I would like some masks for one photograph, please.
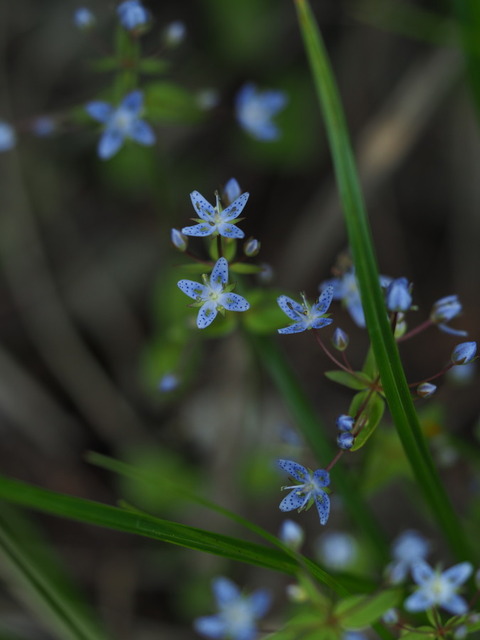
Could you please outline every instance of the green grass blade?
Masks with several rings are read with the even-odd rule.
[[[329,140],[352,253],[358,278],[369,333],[376,358],[389,408],[404,449],[424,498],[456,556],[463,559],[472,557],[472,553],[459,526],[458,519],[441,483],[419,425],[398,352],[388,321],[381,289],[368,219],[366,213],[342,106],[319,29],[307,0],[295,0],[300,28],[309,60]]]
[[[286,404],[312,450],[320,466],[325,467],[338,451],[332,447],[320,424],[315,411],[283,355],[272,340],[264,337],[252,336],[251,340],[264,365],[278,388]],[[351,517],[355,521],[371,543],[372,552],[376,554],[380,564],[385,564],[389,557],[389,552],[381,528],[368,507],[359,495],[351,479],[345,472],[341,464],[337,464],[332,471],[335,487],[341,495],[345,506]]]
[[[478,42],[478,35],[480,28],[480,3],[476,0],[452,0],[453,4],[453,11],[456,19],[465,60],[467,73],[477,117],[480,118],[480,48]]]
[[[136,511],[131,511],[80,498],[54,492],[8,478],[0,476],[0,498],[18,505],[78,521],[142,536],[207,553],[281,572],[290,575],[296,575],[303,564],[313,576],[340,595],[344,595],[349,591],[342,583],[325,572],[316,564],[305,558],[301,562],[282,550],[170,521],[164,520]]]
[[[12,585],[26,603],[44,622],[44,626],[49,629],[61,640],[103,640],[107,637],[83,603],[79,595],[67,581],[65,576],[59,574],[55,561],[47,551],[39,546],[37,537],[33,546],[33,532],[27,530],[27,523],[3,503],[0,513],[0,545],[1,573],[5,582]]]

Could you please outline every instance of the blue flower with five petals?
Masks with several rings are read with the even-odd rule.
[[[412,575],[419,588],[411,595],[407,599],[404,604],[405,608],[409,611],[414,612],[424,611],[438,606],[443,608],[452,615],[464,615],[468,610],[467,602],[457,594],[458,589],[471,575],[473,568],[469,562],[465,562],[455,565],[443,572],[434,569],[424,561],[419,561],[412,566]]]
[[[226,258],[222,257],[216,262],[209,279],[204,275],[204,284],[199,283],[189,280],[180,280],[177,284],[181,291],[196,301],[193,306],[200,306],[197,318],[197,325],[199,329],[203,329],[209,326],[213,321],[220,310],[221,314],[225,309],[238,312],[247,311],[250,305],[245,298],[232,292],[233,285],[226,286],[228,281],[228,264]]]
[[[330,498],[324,488],[329,486],[330,482],[329,473],[325,470],[320,469],[313,472],[299,464],[292,461],[280,459],[276,462],[280,468],[285,471],[299,483],[296,485],[282,487],[282,490],[291,489],[290,493],[282,500],[279,506],[280,510],[286,512],[297,509],[299,512],[310,507],[315,502],[320,520],[321,525],[325,525],[328,520],[330,509]]]
[[[257,620],[264,616],[270,606],[271,600],[270,593],[264,589],[259,589],[248,596],[241,593],[237,586],[231,581],[224,577],[218,577],[211,583],[219,611],[216,615],[197,618],[194,622],[194,627],[197,632],[208,638],[215,640],[225,638],[233,640],[254,640],[257,636]]]
[[[140,144],[148,146],[153,145],[155,141],[155,135],[149,124],[139,118],[143,109],[143,95],[141,91],[135,90],[125,96],[119,106],[115,110],[108,102],[98,101],[92,101],[86,105],[86,111],[91,117],[105,125],[104,131],[98,145],[98,154],[101,159],[107,160],[117,153],[126,139],[131,139]]]
[[[236,116],[237,120],[241,127],[253,137],[262,141],[273,141],[280,137],[280,131],[276,124],[271,121],[272,117],[278,113],[286,105],[288,98],[284,92],[277,90],[258,91],[254,84],[250,83],[243,86],[237,94],[235,102]]]
[[[199,224],[193,226],[185,227],[181,230],[183,234],[189,236],[204,237],[212,235],[215,236],[220,235],[224,237],[241,239],[245,235],[243,231],[233,224],[230,223],[237,218],[243,210],[249,197],[249,193],[243,193],[238,197],[226,208],[222,210],[219,196],[216,194],[216,206],[214,207],[197,191],[193,191],[190,195],[194,209],[198,212],[199,218],[194,220],[198,220]]]
[[[301,304],[284,295],[277,298],[277,303],[285,314],[290,318],[296,322],[292,325],[278,330],[279,334],[288,334],[297,333],[311,329],[319,329],[332,323],[332,319],[327,317],[326,313],[331,303],[333,294],[333,286],[327,286],[322,293],[316,303],[310,306],[303,294],[302,295],[303,303]]]

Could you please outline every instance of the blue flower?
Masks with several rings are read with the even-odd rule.
[[[279,533],[279,537],[282,542],[291,549],[298,551],[303,543],[305,537],[305,533],[303,529],[299,524],[292,520],[286,518],[282,524]]]
[[[336,421],[336,425],[338,429],[342,432],[347,432],[352,430],[354,425],[355,421],[353,417],[347,414],[341,414]]]
[[[296,322],[292,325],[278,330],[279,334],[289,334],[296,333],[311,329],[319,329],[332,323],[332,319],[327,317],[326,313],[331,303],[333,291],[333,287],[326,287],[316,303],[310,306],[302,293],[303,304],[298,303],[287,296],[283,295],[277,298],[277,303],[285,314],[290,318]]]
[[[223,191],[223,196],[225,200],[228,204],[232,203],[241,195],[242,191],[238,182],[235,178],[230,178],[225,185]]]
[[[180,382],[178,376],[172,373],[165,373],[162,377],[158,383],[157,387],[160,392],[164,393],[168,393],[175,390],[179,386]]]
[[[276,90],[270,90],[261,92],[257,90],[254,84],[249,83],[243,86],[238,92],[235,101],[236,118],[242,128],[255,138],[262,141],[272,141],[280,138],[280,131],[276,125],[270,120],[286,105],[288,98],[284,92]]]
[[[232,640],[254,640],[257,636],[257,620],[264,616],[270,606],[271,597],[268,591],[264,589],[257,590],[248,596],[241,593],[236,585],[226,577],[218,577],[212,581],[212,587],[217,606],[219,611],[216,615],[197,618],[194,622],[194,629],[203,636],[215,640],[225,638]]]
[[[461,336],[466,336],[468,332],[461,330],[454,329],[445,324],[459,315],[462,311],[462,306],[457,295],[450,295],[440,299],[434,303],[430,316],[432,322],[438,325],[439,329],[449,334]]]
[[[353,446],[355,439],[354,435],[348,432],[340,432],[337,437],[337,444],[340,449],[345,450],[350,450]]]
[[[470,341],[459,344],[454,348],[451,355],[451,359],[454,365],[463,365],[471,363],[475,358],[476,353],[477,349],[477,345],[475,341]]]
[[[419,561],[412,566],[412,577],[419,587],[413,594],[408,597],[404,604],[405,608],[411,612],[424,611],[438,606],[443,608],[452,615],[464,615],[468,610],[467,602],[457,594],[458,589],[471,575],[473,568],[471,564],[467,562],[460,563],[442,572],[435,570],[423,561]]]
[[[148,146],[153,145],[155,141],[155,135],[150,125],[139,118],[143,108],[143,93],[136,90],[125,96],[117,109],[113,109],[111,105],[102,101],[94,101],[87,104],[85,108],[91,117],[105,125],[104,131],[100,139],[98,147],[98,154],[100,158],[105,160],[110,158],[117,153],[126,139],[131,139],[140,144]]]
[[[387,574],[391,583],[398,584],[404,581],[413,565],[427,556],[430,549],[430,544],[421,534],[413,530],[406,530],[394,540],[392,547],[393,562],[387,568]]]
[[[387,309],[392,312],[405,312],[410,309],[412,302],[412,297],[410,291],[411,287],[406,278],[403,277],[397,278],[391,281],[386,290],[385,297]]]
[[[341,277],[330,279],[323,282],[320,286],[321,292],[328,286],[333,286],[333,299],[340,300],[347,309],[357,326],[364,328],[366,326],[364,313],[361,301],[360,293],[357,279],[355,274],[355,270],[351,268],[344,273]],[[385,288],[389,285],[392,279],[390,277],[380,275],[380,285]]]
[[[117,13],[119,17],[120,24],[127,30],[132,31],[147,24],[149,20],[149,12],[144,8],[139,0],[126,0],[117,6]]]
[[[178,46],[185,38],[187,33],[185,24],[182,21],[176,20],[167,25],[163,35],[166,46],[173,47]]]
[[[216,206],[214,207],[197,191],[193,191],[190,195],[194,209],[198,212],[199,218],[195,218],[200,223],[193,226],[186,227],[181,230],[184,235],[190,236],[203,237],[211,235],[219,235],[229,238],[243,238],[245,235],[243,231],[230,222],[237,218],[243,210],[249,197],[249,193],[243,193],[231,204],[227,208],[222,210],[220,200],[218,194],[216,197]]]
[[[320,469],[313,472],[307,469],[301,465],[292,461],[279,459],[277,463],[280,468],[285,471],[299,483],[297,485],[281,487],[282,490],[291,489],[290,493],[282,500],[279,506],[281,511],[286,512],[297,509],[299,512],[310,507],[315,502],[320,520],[321,525],[325,525],[328,520],[330,509],[330,499],[327,492],[322,489],[330,484],[329,472]]]
[[[216,263],[208,280],[206,275],[203,276],[204,285],[190,280],[180,280],[177,284],[181,291],[196,301],[195,306],[200,306],[197,318],[197,325],[199,329],[203,329],[209,326],[213,322],[219,310],[222,314],[225,309],[239,312],[249,310],[249,303],[245,298],[232,292],[233,285],[225,286],[228,281],[228,264],[226,259],[222,257]]]
[[[35,118],[31,125],[31,130],[33,134],[39,137],[48,137],[54,133],[57,125],[55,119],[48,116],[40,116]]]
[[[88,29],[95,25],[96,19],[93,13],[89,9],[84,7],[81,7],[76,9],[73,16],[73,20],[76,27],[82,30]]]
[[[337,531],[332,531],[324,533],[320,536],[316,545],[316,551],[320,560],[325,567],[338,571],[349,567],[355,562],[358,556],[358,546],[354,538],[348,533]]]
[[[349,336],[341,328],[337,327],[334,332],[332,338],[332,343],[335,348],[340,351],[344,351],[348,347],[349,341]]]
[[[416,391],[417,395],[422,398],[427,398],[434,394],[437,390],[437,386],[431,383],[427,382],[418,385]]]
[[[9,124],[0,120],[0,152],[7,151],[11,149],[15,146],[16,142],[16,134],[14,128]]]

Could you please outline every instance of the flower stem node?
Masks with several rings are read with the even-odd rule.
[[[349,338],[348,334],[344,332],[341,328],[337,327],[334,332],[332,338],[332,344],[334,348],[341,352],[345,351],[348,346],[349,342]]]
[[[216,317],[218,312],[222,313],[226,310],[241,312],[248,310],[250,306],[247,300],[243,297],[232,292],[234,285],[227,285],[228,279],[228,264],[226,259],[222,257],[217,260],[209,279],[206,274],[203,277],[204,282],[203,284],[188,280],[180,280],[177,284],[181,291],[196,301],[192,306],[200,307],[197,318],[197,328],[203,329],[209,326]]]
[[[341,432],[337,438],[337,444],[340,449],[345,450],[350,450],[354,444],[355,438],[351,433],[347,432]]]
[[[336,425],[338,429],[342,432],[348,432],[352,430],[355,423],[355,421],[353,417],[349,415],[345,414],[341,414],[336,421]]]
[[[188,244],[188,238],[182,233],[174,227],[171,231],[171,242],[179,251],[184,252],[186,251]]]
[[[285,314],[291,319],[295,321],[291,326],[277,330],[281,334],[289,334],[302,332],[311,329],[319,329],[332,323],[333,321],[326,313],[332,301],[333,287],[327,286],[321,294],[317,302],[311,306],[307,301],[304,294],[302,294],[302,305],[287,296],[283,295],[277,298],[277,303]]]
[[[277,463],[280,468],[288,473],[293,479],[297,481],[296,485],[282,487],[281,490],[291,490],[289,494],[282,500],[279,506],[281,511],[286,512],[296,509],[300,512],[309,508],[315,503],[321,524],[325,525],[328,520],[330,509],[330,499],[328,493],[323,489],[329,486],[330,482],[330,478],[329,473],[325,470],[319,469],[314,472],[293,461],[279,459]]]
[[[260,250],[261,244],[257,239],[253,238],[249,238],[244,245],[244,252],[247,257],[254,257],[258,254]]]
[[[462,365],[467,364],[471,362],[475,359],[477,348],[477,343],[473,341],[471,342],[465,342],[458,345],[454,348],[452,352],[451,359],[454,365]]]
[[[437,388],[437,386],[433,384],[426,382],[422,383],[417,387],[416,392],[419,397],[423,398],[427,398],[431,396],[436,392]]]

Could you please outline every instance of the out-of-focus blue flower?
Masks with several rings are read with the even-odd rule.
[[[412,577],[419,587],[413,594],[408,597],[404,604],[405,608],[411,612],[424,611],[438,606],[443,608],[452,615],[462,615],[468,611],[467,603],[457,592],[460,586],[466,581],[473,571],[472,565],[468,562],[457,564],[443,572],[434,569],[424,561],[419,561],[412,566]]]
[[[196,93],[196,102],[199,108],[205,111],[211,110],[217,106],[220,100],[220,98],[218,90],[213,88],[205,88]]]
[[[391,281],[387,288],[385,296],[387,309],[392,312],[405,312],[410,309],[412,302],[412,297],[410,291],[411,287],[406,278],[403,277],[397,278]]]
[[[345,414],[341,414],[336,421],[336,425],[339,430],[345,432],[352,431],[355,421],[353,417],[349,415]]]
[[[178,376],[172,373],[167,373],[163,375],[158,384],[158,390],[164,393],[168,393],[175,390],[178,386],[180,382]]]
[[[9,124],[3,121],[0,121],[0,152],[7,151],[11,149],[15,146],[16,142],[16,134],[14,128]]]
[[[187,248],[188,243],[188,239],[178,230],[172,227],[171,232],[171,239],[172,243],[179,251],[184,252]]]
[[[241,195],[242,191],[238,182],[235,178],[230,178],[225,185],[223,191],[223,196],[224,200],[228,205],[234,202]]]
[[[209,279],[204,275],[204,284],[199,283],[189,280],[180,280],[177,284],[181,291],[196,301],[195,305],[200,307],[197,318],[197,325],[199,329],[203,329],[209,326],[213,321],[219,311],[222,312],[226,309],[239,312],[248,310],[250,305],[245,298],[232,292],[232,285],[226,286],[228,281],[228,264],[226,258],[222,257],[216,262]]]
[[[357,279],[355,274],[355,270],[351,268],[344,273],[341,277],[330,279],[323,282],[320,286],[321,292],[328,286],[333,286],[333,300],[340,300],[347,309],[357,326],[364,328],[366,326],[364,313],[361,301],[360,293]],[[380,285],[384,288],[388,287],[393,278],[380,275]]]
[[[294,521],[287,519],[282,524],[279,533],[280,540],[291,549],[298,551],[303,543],[305,537],[305,533],[302,527]]]
[[[315,501],[321,525],[325,525],[328,520],[330,509],[330,499],[324,488],[329,486],[330,482],[329,472],[320,469],[313,472],[307,469],[301,465],[292,461],[279,459],[277,462],[279,467],[286,472],[300,484],[280,487],[283,491],[291,489],[290,493],[282,500],[279,506],[280,510],[286,512],[297,509],[299,512],[310,507]]]
[[[337,327],[334,332],[332,338],[332,343],[335,348],[340,351],[344,351],[348,347],[349,341],[349,336],[341,328]]]
[[[399,584],[405,580],[413,565],[427,556],[430,550],[430,544],[421,534],[413,530],[406,530],[393,541],[392,548],[393,561],[387,567],[386,572],[389,579],[392,584]]]
[[[39,116],[32,122],[31,126],[31,130],[33,134],[39,137],[47,137],[53,134],[56,128],[56,123],[54,119],[48,116]]]
[[[367,636],[364,634],[358,631],[344,631],[343,635],[342,636],[342,640],[368,640]]]
[[[463,365],[471,363],[475,358],[477,347],[477,343],[472,341],[470,342],[465,342],[458,345],[454,348],[452,352],[451,357],[452,362],[456,365]]]
[[[164,32],[164,36],[165,44],[170,47],[174,47],[179,45],[186,37],[186,29],[185,24],[181,21],[177,20],[167,25]]]
[[[333,287],[327,287],[322,293],[316,303],[310,306],[302,293],[303,304],[300,304],[287,296],[283,295],[277,298],[277,302],[283,312],[291,319],[295,321],[293,325],[277,330],[281,334],[289,334],[302,332],[311,329],[319,329],[333,323],[332,319],[328,317],[326,313],[331,303],[333,290]]]
[[[247,257],[255,257],[259,252],[261,247],[261,243],[257,239],[253,238],[249,238],[245,243],[243,248],[244,252]]]
[[[354,444],[355,438],[353,434],[346,432],[340,432],[337,437],[337,444],[340,449],[345,450],[350,450]]]
[[[216,640],[220,639],[239,640],[254,640],[257,636],[257,621],[264,616],[270,607],[271,597],[268,591],[264,589],[257,590],[248,596],[241,593],[236,585],[226,577],[218,577],[212,581],[212,587],[217,606],[219,610],[217,614],[198,618],[194,622],[194,629],[203,636]]]
[[[199,217],[194,220],[198,220],[199,224],[183,228],[182,233],[187,236],[204,237],[212,235],[215,236],[220,235],[224,237],[240,239],[244,237],[245,233],[231,222],[239,216],[243,210],[249,197],[249,193],[243,193],[231,204],[226,208],[222,210],[219,195],[216,196],[216,206],[214,207],[197,191],[193,191],[190,195],[194,209],[198,212]]]
[[[148,23],[150,16],[148,11],[143,6],[139,0],[127,0],[120,3],[117,8],[117,13],[121,25],[126,29],[130,31],[136,30],[140,27],[144,27]]]
[[[277,90],[258,91],[254,84],[248,83],[239,90],[236,96],[235,102],[236,118],[241,127],[253,137],[262,141],[272,141],[278,139],[281,134],[279,129],[272,119],[280,110],[284,108],[288,100],[287,96],[284,92]]]
[[[392,609],[389,609],[383,614],[382,619],[385,624],[390,625],[396,625],[399,619],[398,613],[395,608],[390,608]]]
[[[427,398],[434,394],[437,390],[437,386],[433,384],[426,382],[418,385],[416,391],[417,395],[422,398]]]
[[[94,26],[96,22],[96,18],[90,9],[84,7],[80,7],[74,11],[73,20],[76,27],[82,30],[86,30]]]
[[[354,538],[348,533],[336,531],[330,531],[323,534],[319,537],[315,547],[320,562],[326,567],[336,571],[345,569],[352,565],[356,560],[358,555],[358,545]]]
[[[150,146],[155,143],[155,135],[149,124],[140,118],[143,108],[143,95],[141,91],[135,90],[124,97],[118,108],[114,109],[110,104],[102,101],[92,101],[86,105],[86,111],[92,118],[105,125],[104,131],[99,141],[98,148],[98,154],[101,159],[107,160],[117,153],[127,138],[143,145]]]
[[[440,299],[434,303],[430,316],[431,321],[436,324],[443,331],[453,335],[464,336],[468,335],[466,331],[453,329],[446,324],[451,320],[459,315],[462,311],[462,306],[457,295],[450,295]]]

